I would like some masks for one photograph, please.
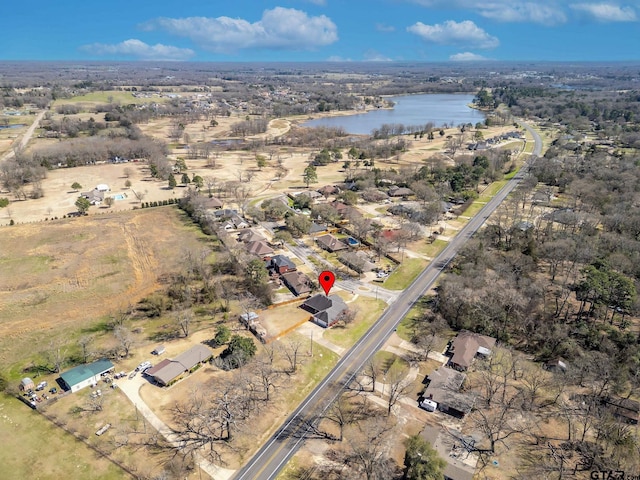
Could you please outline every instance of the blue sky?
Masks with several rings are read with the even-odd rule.
[[[62,2],[32,0],[26,4],[12,3],[3,9],[0,33],[0,60],[179,60],[202,61],[419,61],[516,60],[583,61],[640,60],[640,0],[626,2],[577,0],[573,1],[551,0],[524,1],[510,0],[159,0],[150,1],[124,0],[93,1],[66,0]]]

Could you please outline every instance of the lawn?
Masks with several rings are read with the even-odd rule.
[[[485,198],[489,199],[496,195],[507,183],[504,179],[501,181],[497,181],[490,184],[486,188],[482,193],[479,199]]]
[[[427,260],[420,258],[406,258],[403,262],[387,279],[384,284],[384,287],[391,290],[402,290],[408,287],[423,270],[427,266],[428,262]]]
[[[387,305],[381,300],[376,300],[369,297],[361,297],[347,305],[357,311],[355,320],[349,325],[345,327],[336,327],[324,332],[323,337],[336,345],[346,348],[353,346],[369,329],[380,316]]]
[[[41,415],[7,394],[0,394],[0,438],[5,439],[0,454],[0,463],[2,467],[2,478],[11,479],[31,479],[51,480],[63,478],[75,478],[109,480],[130,479],[130,476],[106,459],[98,456],[89,447],[54,425]]]
[[[485,203],[475,202],[474,201],[462,214],[462,216],[471,217],[475,216],[485,205]]]
[[[424,241],[420,241],[416,247],[413,247],[414,252],[415,251],[433,258],[439,254],[448,244],[448,242],[444,240],[440,239],[436,239],[431,243]]]

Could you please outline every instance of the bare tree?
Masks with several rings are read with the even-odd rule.
[[[190,333],[190,329],[193,319],[193,313],[190,309],[185,309],[177,312],[176,318],[178,325],[184,337],[188,337]]]
[[[406,377],[407,372],[397,364],[393,364],[384,377],[386,386],[385,391],[388,395],[387,404],[387,415],[390,415],[393,407],[397,403],[400,398],[410,391],[411,387],[411,382]]]
[[[288,371],[285,373],[292,374],[296,373],[299,363],[300,350],[302,346],[302,342],[295,340],[288,340],[287,342],[281,345],[281,351],[285,359],[288,361],[289,367]]]
[[[78,339],[78,344],[80,348],[80,353],[82,357],[82,363],[88,363],[93,354],[91,347],[92,342],[94,341],[94,337],[90,335],[84,335]]]
[[[120,325],[114,329],[114,335],[116,339],[119,343],[119,345],[122,350],[122,356],[126,358],[130,355],[130,350],[134,343],[134,338],[130,330],[124,326]]]
[[[267,353],[257,358],[252,364],[252,369],[254,374],[262,388],[262,391],[264,395],[264,401],[267,402],[271,400],[271,392],[277,389],[276,381],[280,373],[274,368],[272,358],[271,359]]]
[[[45,353],[46,358],[48,363],[52,365],[52,368],[55,373],[60,373],[65,362],[66,362],[68,350],[67,345],[60,340],[52,340],[49,345]]]
[[[355,424],[356,428],[345,435],[347,446],[347,450],[343,462],[353,470],[348,478],[356,478],[361,475],[367,480],[387,480],[394,477],[397,473],[397,464],[389,458],[390,444],[389,439],[395,437],[392,433],[396,427],[393,421],[393,417],[385,416],[369,412],[366,419]]]

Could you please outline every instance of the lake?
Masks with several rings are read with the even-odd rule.
[[[302,125],[306,127],[343,127],[347,133],[356,134],[369,134],[384,124],[422,125],[431,122],[438,127],[446,123],[456,125],[470,123],[474,124],[485,121],[485,115],[481,112],[467,106],[473,101],[474,95],[466,94],[421,94],[389,97],[387,99],[395,103],[394,109],[385,109],[373,110],[360,114],[322,118],[306,121]]]

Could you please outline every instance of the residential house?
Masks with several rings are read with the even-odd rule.
[[[428,383],[427,387],[423,393],[423,397],[437,403],[437,408],[441,411],[458,418],[462,418],[471,411],[476,399],[476,395],[472,393],[464,393],[459,391],[467,375],[447,367],[439,367],[427,377]]]
[[[246,229],[240,232],[238,236],[238,240],[242,242],[247,243],[255,241],[261,241],[266,242],[266,240],[263,236],[251,229]]]
[[[75,392],[88,386],[97,384],[103,374],[114,370],[114,365],[109,359],[102,359],[90,364],[80,365],[65,372],[60,375],[61,382],[66,388],[72,392]]]
[[[206,210],[218,210],[222,209],[223,205],[222,201],[216,197],[209,197],[207,198],[202,203],[202,207]]]
[[[415,194],[414,193],[411,189],[410,189],[406,187],[399,187],[395,185],[389,188],[387,193],[391,197],[407,197]]]
[[[340,193],[340,188],[336,186],[332,185],[326,185],[320,188],[316,191],[325,197],[328,197],[332,195],[336,195]]]
[[[470,331],[461,331],[452,342],[448,353],[452,355],[449,361],[451,367],[461,371],[467,370],[473,362],[476,356],[488,357],[491,353],[491,349],[495,346],[496,340],[495,338],[478,334]]]
[[[348,214],[350,210],[349,206],[343,203],[338,201],[333,201],[330,205],[334,208],[341,217],[345,218]]]
[[[322,294],[317,294],[304,302],[300,307],[312,314],[312,321],[325,328],[331,327],[340,320],[341,316],[348,308],[345,302],[337,295],[326,296]]]
[[[104,199],[104,191],[100,191],[100,190],[95,189],[89,192],[84,192],[79,195],[84,198],[85,198],[89,201],[91,205],[100,205]]]
[[[309,234],[312,235],[324,234],[328,232],[327,227],[326,225],[320,224],[313,222],[312,222],[310,227],[309,230]]]
[[[249,228],[250,224],[243,218],[238,215],[235,215],[231,216],[230,220],[234,225],[236,229],[242,229]]]
[[[289,271],[289,272],[282,274],[281,278],[283,282],[291,291],[296,297],[302,294],[309,293],[312,291],[312,284],[311,280],[308,276],[301,272],[297,271]]]
[[[214,214],[215,217],[220,220],[226,218],[230,218],[238,213],[237,210],[233,209],[221,209],[215,211]]]
[[[445,480],[473,480],[474,473],[478,458],[476,454],[473,453],[474,447],[477,441],[474,437],[465,435],[455,429],[449,428],[426,426],[421,433],[423,439],[430,443],[433,448],[446,463],[443,473]]]
[[[358,252],[346,252],[339,254],[338,258],[340,262],[341,262],[350,268],[359,273],[364,273],[372,271],[376,266],[370,261],[365,252],[360,251]]]
[[[268,260],[273,253],[274,253],[273,249],[269,246],[263,241],[254,241],[247,243],[247,252],[253,255],[260,257],[264,260]]]
[[[283,255],[274,255],[269,261],[267,268],[273,271],[278,274],[286,274],[284,273],[295,271],[297,267],[287,256]]]
[[[213,356],[213,352],[209,348],[202,344],[198,344],[173,359],[165,359],[157,365],[149,369],[145,373],[146,375],[154,378],[157,383],[163,386],[167,386],[181,378],[186,373],[193,370],[201,364],[207,361]]]
[[[294,196],[303,196],[308,197],[311,202],[312,203],[317,200],[324,197],[323,196],[323,195],[317,191],[310,190],[308,191],[304,191],[297,194]]]
[[[321,248],[330,252],[334,252],[347,249],[349,247],[345,243],[339,240],[330,234],[326,234],[317,238],[316,241]]]

